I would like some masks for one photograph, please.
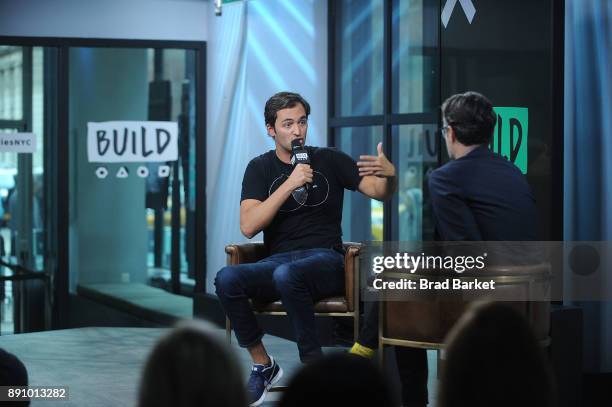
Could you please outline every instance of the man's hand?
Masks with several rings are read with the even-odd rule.
[[[357,164],[359,170],[359,174],[362,178],[358,187],[359,191],[371,198],[379,200],[387,200],[395,191],[397,186],[395,166],[387,159],[382,150],[382,143],[379,143],[377,147],[378,156],[364,155],[360,155],[360,160]]]
[[[378,144],[377,148],[378,156],[366,155],[361,155],[357,165],[359,169],[359,176],[374,176],[384,178],[395,177],[396,174],[394,166],[386,157],[382,150],[382,142]]]
[[[313,171],[309,164],[298,164],[294,169],[286,181],[274,192],[269,197],[263,201],[252,199],[246,199],[241,202],[240,211],[240,226],[242,234],[250,239],[271,223],[274,217],[282,205],[294,190],[302,186],[306,183],[312,183],[313,179]]]
[[[298,164],[294,169],[285,183],[289,186],[292,191],[295,189],[300,187],[307,183],[312,183],[313,179],[313,171],[309,164]]]

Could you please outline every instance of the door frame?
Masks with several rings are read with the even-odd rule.
[[[45,116],[49,113],[56,115],[57,123],[54,130],[45,128],[54,139],[51,143],[45,143],[44,163],[45,171],[45,187],[55,201],[48,213],[47,219],[55,219],[57,227],[53,230],[47,232],[47,241],[51,242],[55,250],[45,252],[53,257],[45,264],[52,276],[52,316],[51,329],[69,328],[69,277],[70,273],[69,250],[69,199],[61,199],[69,194],[69,73],[69,48],[83,47],[94,48],[133,48],[178,49],[192,50],[196,52],[196,113],[195,198],[194,267],[196,271],[194,293],[206,293],[206,100],[206,41],[149,40],[49,37],[24,37],[0,36],[0,44],[27,47],[48,47],[57,49],[56,68],[53,73],[57,90],[50,101],[45,106],[56,106],[51,113],[45,110]],[[52,188],[47,188],[47,180],[55,180],[55,184]],[[46,193],[45,202],[49,198]]]

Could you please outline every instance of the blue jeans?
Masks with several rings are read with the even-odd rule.
[[[315,327],[314,304],[324,298],[343,295],[345,290],[344,267],[344,255],[332,249],[308,249],[275,254],[255,263],[226,266],[217,273],[215,280],[216,292],[224,309],[232,324],[240,346],[248,348],[260,342],[263,335],[250,305],[249,298],[258,303],[268,303],[281,299],[292,324],[302,362],[307,362],[318,357],[322,354]]]

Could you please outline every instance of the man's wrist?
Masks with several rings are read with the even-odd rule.
[[[283,190],[282,191],[282,192],[288,195],[292,193],[297,187],[292,186],[288,179],[278,188]]]

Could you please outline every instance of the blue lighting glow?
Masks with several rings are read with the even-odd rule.
[[[268,74],[268,78],[273,81],[276,88],[279,89],[289,89],[288,85],[283,78],[284,76],[279,71],[274,64],[275,59],[267,55],[260,43],[254,35],[249,35],[248,40],[248,46],[259,63]]]
[[[346,27],[343,33],[344,40],[349,40],[353,37],[354,31],[358,29],[361,24],[368,18],[371,17],[374,6],[374,2],[370,2],[367,7],[361,10],[357,17],[352,20]]]
[[[295,20],[299,24],[309,37],[314,37],[314,28],[312,24],[304,17],[304,13],[302,13],[296,9],[294,1],[289,0],[283,0],[279,2],[285,9]]]
[[[301,51],[295,47],[294,41],[281,29],[279,24],[271,15],[267,9],[259,2],[255,1],[248,4],[264,19],[264,20],[268,28],[272,30],[276,37],[282,44],[285,49],[295,61],[297,66],[301,69],[313,86],[316,80],[316,75],[311,63],[306,59]]]

